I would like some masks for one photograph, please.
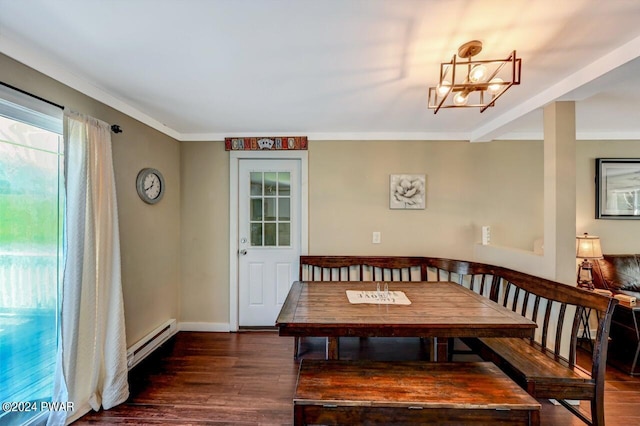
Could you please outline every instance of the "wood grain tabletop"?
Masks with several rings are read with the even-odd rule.
[[[308,282],[300,281],[293,284],[275,323],[282,336],[337,336],[462,337],[530,337],[537,325],[528,319],[503,307],[453,282],[389,282],[389,291],[403,291],[410,301],[410,305],[350,304],[345,291],[376,290],[376,282]]]

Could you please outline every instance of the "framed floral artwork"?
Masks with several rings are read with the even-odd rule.
[[[425,209],[426,189],[426,175],[422,174],[392,174],[390,177],[390,209]]]

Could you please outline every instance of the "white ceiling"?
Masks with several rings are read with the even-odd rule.
[[[0,0],[0,51],[179,140],[217,140],[232,136],[265,136],[306,135],[311,139],[381,139],[472,140],[542,138],[542,107],[555,100],[576,100],[578,139],[640,139],[640,19],[639,0],[217,0]],[[437,83],[440,62],[448,61],[461,44],[476,38],[485,44],[477,59],[504,58],[514,49],[522,60],[522,85],[514,86],[500,98],[495,107],[481,114],[475,109],[448,109],[435,114],[426,107],[428,87]]]

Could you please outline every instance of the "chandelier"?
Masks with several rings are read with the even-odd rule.
[[[482,49],[482,42],[474,40],[466,43],[461,46],[450,62],[441,63],[439,83],[434,87],[429,87],[429,96],[428,109],[434,109],[434,115],[442,108],[462,108],[479,107],[482,114],[488,107],[494,106],[496,100],[512,86],[520,84],[521,66],[521,59],[516,57],[515,49],[506,59],[480,60],[472,60]]]

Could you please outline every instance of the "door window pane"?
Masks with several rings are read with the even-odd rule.
[[[276,198],[265,197],[264,200],[264,217],[265,221],[275,221],[276,219]]]
[[[264,239],[265,243],[263,244],[266,246],[276,246],[277,244],[276,233],[276,224],[274,223],[265,223],[264,226],[264,232],[265,230]]]
[[[290,199],[288,198],[279,198],[278,203],[278,220],[281,221],[290,221]]]
[[[282,173],[278,173],[278,195],[283,196],[289,196],[290,194],[290,173],[288,172],[280,172]]]
[[[290,244],[290,224],[288,223],[282,223],[278,224],[278,245],[281,246],[289,246]]]
[[[290,235],[291,203],[290,196],[291,192],[290,183],[291,177],[290,172],[256,172],[250,172],[250,187],[249,204],[250,208],[249,217],[251,233],[251,246],[278,246],[289,247],[291,239]]]
[[[251,226],[251,246],[262,246],[262,224],[260,223],[252,223]]]
[[[251,199],[251,211],[250,213],[251,221],[261,221],[263,216],[262,213],[262,199],[260,198],[255,198]]]
[[[31,402],[50,401],[52,397],[58,334],[58,313],[62,263],[62,225],[64,204],[62,182],[62,139],[59,134],[5,117],[0,117],[0,362],[0,401]],[[0,424],[12,424],[16,419],[10,418],[14,413],[0,412]],[[28,420],[24,416],[19,422]]]
[[[264,182],[265,190],[264,195],[270,195],[275,196],[277,193],[277,172],[265,172],[264,175]]]
[[[262,173],[258,172],[251,172],[250,175],[250,195],[253,196],[261,196],[262,194]]]

